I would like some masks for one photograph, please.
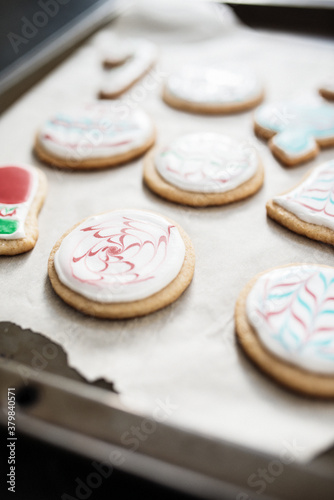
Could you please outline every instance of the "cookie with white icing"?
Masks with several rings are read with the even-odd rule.
[[[37,241],[39,232],[37,216],[43,204],[46,194],[47,184],[45,175],[38,169],[26,164],[9,163],[0,165],[0,255],[14,255],[26,252],[32,249],[35,245]]]
[[[204,132],[184,135],[174,140],[168,146],[149,153],[144,159],[144,180],[147,186],[157,194],[166,199],[173,202],[197,207],[215,205],[222,205],[246,198],[259,190],[263,183],[264,171],[257,152],[248,141],[242,142],[219,133]]]
[[[157,58],[157,47],[152,43],[148,41],[139,39],[137,40],[128,41],[127,45],[128,49],[128,55],[123,64],[119,64],[115,68],[115,57],[114,53],[109,57],[104,58],[104,66],[110,70],[106,73],[102,87],[98,97],[105,99],[113,99],[118,97],[140,80],[155,65]]]
[[[183,66],[183,68],[169,76],[166,81],[163,92],[163,98],[166,103],[171,106],[178,109],[191,112],[213,114],[221,114],[245,111],[254,107],[262,101],[264,94],[263,88],[257,77],[251,72],[238,67],[238,68],[227,66],[223,67],[195,66]]]
[[[235,311],[236,333],[241,346],[250,359],[265,373],[286,387],[306,395],[327,398],[334,398],[334,324],[333,320],[334,308],[334,268],[315,264],[294,264],[267,271],[258,275],[248,283],[238,298]]]
[[[268,216],[282,225],[297,233],[322,242],[334,245],[334,159],[322,164],[311,170],[297,186],[281,195],[276,196],[267,203],[266,207]]]
[[[114,102],[94,102],[86,105],[81,108],[71,109],[58,113],[45,122],[38,132],[35,144],[35,152],[42,161],[61,168],[84,169],[91,169],[111,167],[130,161],[147,151],[155,141],[155,127],[150,117],[140,108],[132,109],[120,101]]]
[[[112,211],[85,219],[66,233],[55,245],[50,255],[48,269],[51,283],[55,291],[65,302],[82,312],[97,317],[115,319],[130,318],[149,314],[174,302],[190,284],[194,273],[195,257],[193,247],[190,238],[179,225],[165,217],[149,211],[130,209]]]
[[[294,100],[269,104],[264,104],[255,111],[254,118],[254,128],[257,135],[269,141],[269,146],[273,154],[283,163],[287,166],[294,166],[312,159],[318,155],[320,147],[334,146],[334,107],[313,95]]]

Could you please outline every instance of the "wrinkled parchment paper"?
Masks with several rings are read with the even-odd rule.
[[[334,69],[333,44],[322,40],[274,34],[259,34],[239,25],[227,9],[218,12],[208,5],[196,7],[193,1],[191,11],[177,3],[157,4],[138,5],[95,36],[56,70],[19,100],[3,117],[0,124],[0,162],[19,161],[39,166],[48,177],[48,195],[39,219],[40,235],[36,248],[28,254],[0,259],[0,318],[34,330],[61,344],[68,354],[69,363],[90,381],[101,377],[114,382],[122,400],[131,408],[141,410],[152,416],[156,407],[164,402],[169,423],[276,454],[293,448],[297,460],[307,460],[334,442],[334,403],[317,402],[291,394],[271,381],[250,364],[236,345],[234,334],[233,310],[239,292],[254,274],[273,267],[293,262],[334,263],[332,248],[293,234],[266,218],[265,202],[274,195],[291,187],[313,166],[334,156],[334,150],[323,151],[312,163],[289,170],[279,165],[264,143],[255,138],[252,129],[252,112],[229,116],[211,116],[190,115],[167,107],[160,98],[162,80],[174,69],[187,62],[223,63],[236,61],[252,66],[264,81],[267,100],[282,99],[315,89]],[[208,130],[230,134],[258,146],[266,171],[265,185],[262,190],[250,199],[220,208],[196,209],[177,206],[159,198],[142,185],[142,158],[115,169],[92,172],[63,172],[41,164],[31,153],[37,127],[53,112],[95,98],[103,80],[103,71],[100,61],[101,48],[108,33],[121,36],[140,36],[158,43],[159,63],[154,71],[122,97],[131,106],[142,106],[153,118],[157,127],[159,146],[181,134]],[[144,318],[125,321],[105,321],[86,317],[63,303],[53,291],[47,278],[47,260],[54,243],[71,226],[89,215],[120,207],[133,207],[154,210],[179,222],[193,239],[197,259],[194,280],[182,297],[170,307]]]

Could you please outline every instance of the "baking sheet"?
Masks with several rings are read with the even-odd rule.
[[[182,207],[163,201],[142,185],[142,158],[119,168],[94,172],[64,172],[41,164],[32,154],[32,146],[37,128],[49,115],[63,108],[89,101],[97,95],[103,76],[100,60],[101,47],[106,35],[99,33],[49,76],[17,102],[2,118],[0,125],[0,162],[21,161],[39,166],[47,176],[49,185],[47,199],[39,219],[40,237],[34,250],[22,256],[0,258],[0,318],[40,332],[62,345],[68,354],[69,363],[90,381],[102,377],[113,382],[123,401],[131,408],[140,409],[155,419],[159,413],[170,423],[279,455],[287,450],[292,451],[296,460],[307,460],[334,442],[334,404],[309,400],[290,393],[274,384],[250,364],[235,344],[233,313],[235,302],[243,286],[257,273],[272,267],[295,262],[313,262],[331,265],[333,260],[332,248],[295,235],[266,218],[265,201],[293,185],[314,165],[334,157],[334,150],[323,151],[314,161],[290,170],[279,165],[262,142],[253,136],[251,112],[236,115],[211,117],[187,114],[167,107],[160,98],[162,81],[173,70],[186,62],[199,61],[217,63],[238,61],[252,66],[264,81],[267,100],[288,98],[314,89],[334,71],[333,42],[279,35],[257,34],[237,24],[228,10],[218,11],[207,5],[193,6],[190,11],[179,2],[165,3],[158,9],[146,2],[140,2],[109,28],[110,32],[123,36],[142,36],[157,43],[160,51],[158,67],[123,98],[131,106],[142,106],[155,119],[158,135],[157,143],[162,145],[181,134],[206,130],[227,133],[258,147],[266,170],[265,186],[252,198],[229,206],[204,209]],[[194,280],[182,297],[170,307],[144,318],[125,321],[96,320],[82,315],[63,303],[53,291],[47,277],[47,260],[54,243],[71,226],[89,215],[121,207],[151,209],[179,222],[193,239],[197,259]]]

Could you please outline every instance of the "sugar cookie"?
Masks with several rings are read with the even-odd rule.
[[[324,163],[320,165],[307,174],[303,181],[294,188],[279,196],[276,196],[266,204],[268,216],[293,231],[313,239],[334,245],[334,160]]]
[[[155,141],[155,128],[151,119],[143,110],[137,108],[132,110],[119,100],[115,102],[97,102],[88,104],[81,108],[60,112],[46,122],[41,128],[38,133],[35,145],[35,151],[38,157],[47,163],[61,168],[90,169],[112,167],[129,161],[144,153]]]
[[[262,101],[264,93],[262,86],[257,77],[250,72],[240,68],[231,67],[226,66],[221,68],[204,66],[185,66],[180,70],[170,75],[165,84],[163,92],[163,98],[166,103],[175,108],[186,111],[199,113],[218,114],[238,112],[247,110],[257,105]]]
[[[194,251],[190,239],[181,227],[163,216],[145,210],[124,209],[109,212],[86,219],[67,232],[54,246],[49,259],[49,276],[54,290],[68,304],[84,313],[98,317],[114,319],[129,318],[148,314],[166,306],[175,301],[189,285],[193,276],[195,260]]]
[[[334,146],[334,109],[332,106],[321,99],[312,96],[292,101],[261,105],[255,112],[254,119],[254,124],[255,132],[261,137],[267,140],[270,139],[269,146],[273,154],[282,162],[288,166],[294,166],[305,161],[312,159],[319,153],[319,147]]]
[[[252,279],[246,286],[238,298],[235,311],[236,332],[242,348],[253,362],[268,375],[283,385],[300,393],[326,398],[334,398],[334,325],[333,321],[334,307],[334,268],[326,266],[309,264],[293,264],[264,272]]]
[[[223,134],[204,132],[184,135],[176,139],[166,147],[150,153],[144,159],[144,181],[150,189],[162,197],[177,203],[196,206],[222,205],[246,198],[259,190],[263,183],[264,173],[263,168],[256,151],[249,142],[238,141]]]
[[[37,217],[45,199],[47,184],[45,175],[38,168],[23,164],[10,163],[0,165],[0,255],[14,255],[26,252],[32,249],[35,245],[38,238],[38,222]]]
[[[112,99],[118,97],[137,82],[152,68],[156,61],[157,57],[157,48],[153,43],[143,40],[133,40],[132,43],[133,47],[133,51],[130,57],[121,65],[107,72],[105,76],[105,81],[99,95],[101,98],[108,99]],[[110,59],[104,59],[104,64],[107,68],[112,66]]]

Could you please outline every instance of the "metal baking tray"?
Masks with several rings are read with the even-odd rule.
[[[261,28],[267,30],[280,30],[303,33],[314,34],[321,36],[334,36],[334,0],[231,0],[224,2],[232,8],[239,19],[247,25],[257,28]]]
[[[257,470],[267,471],[279,457],[258,452],[221,439],[216,439],[156,420],[150,416],[134,412],[122,404],[112,385],[100,380],[94,383],[89,383],[68,365],[66,355],[62,348],[41,334],[28,330],[24,330],[12,323],[0,322],[0,424],[6,432],[7,426],[8,388],[14,388],[16,396],[16,424],[17,432],[48,443],[55,448],[63,448],[94,460],[98,460],[119,469],[177,489],[198,498],[246,500],[258,499],[294,500],[298,498],[305,500],[334,500],[334,448],[306,464],[284,463],[284,472],[272,482],[267,482],[264,493],[259,493],[250,478]],[[150,429],[147,440],[142,440],[136,450],[124,443],[121,437],[133,427],[143,427]],[[8,498],[6,487],[0,498]]]
[[[16,431],[101,462],[113,467],[162,484],[203,499],[233,499],[237,500],[266,499],[294,500],[299,497],[305,500],[332,500],[334,496],[334,449],[328,451],[306,465],[295,463],[284,463],[284,471],[273,482],[267,482],[264,494],[256,492],[255,483],[251,484],[250,477],[257,470],[268,471],[279,458],[254,451],[223,440],[218,440],[169,425],[152,417],[131,411],[121,403],[112,385],[100,380],[94,383],[88,383],[74,370],[68,366],[66,355],[62,348],[45,337],[30,330],[23,330],[12,323],[0,322],[0,424],[7,428],[7,400],[8,388],[14,388],[16,396]],[[126,445],[121,437],[133,427],[140,428],[147,429],[148,439],[140,441],[139,447]]]
[[[16,99],[45,75],[90,35],[99,28],[116,17],[127,8],[127,0],[91,0],[83,2],[75,2],[68,5],[64,2],[59,4],[52,2],[48,8],[47,2],[42,2],[44,9],[38,3],[19,0],[3,3],[0,7],[0,32],[2,39],[2,52],[0,60],[0,111],[4,110]],[[23,36],[24,20],[32,31],[29,39]],[[18,45],[11,41],[10,34],[13,38]],[[32,24],[35,18],[37,25]],[[38,25],[38,20],[43,23]]]

